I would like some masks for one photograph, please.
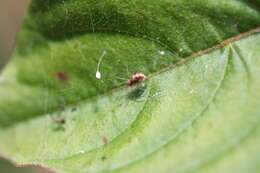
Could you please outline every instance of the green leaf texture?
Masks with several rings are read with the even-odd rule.
[[[20,164],[39,164],[59,172],[70,173],[122,172],[127,173],[145,172],[154,173],[246,173],[258,173],[260,169],[260,82],[258,74],[260,70],[260,27],[259,1],[225,0],[109,0],[98,1],[92,0],[33,0],[18,37],[17,44],[10,62],[3,71],[0,86],[0,155],[10,159]],[[130,87],[125,84],[134,72],[142,72],[148,76],[143,83]],[[95,77],[99,61],[100,65],[101,79]]]

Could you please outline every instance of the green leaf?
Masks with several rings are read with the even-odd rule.
[[[33,0],[19,35],[16,48],[11,61],[3,72],[3,80],[0,85],[0,154],[20,164],[40,164],[60,172],[72,173],[101,172],[190,172],[194,173],[225,172],[259,172],[260,118],[260,81],[258,75],[260,71],[260,34],[259,1],[223,0],[196,0],[188,1],[182,0],[170,1],[148,0],[129,1],[107,0],[98,2],[93,0]],[[144,82],[131,87],[125,85],[133,72],[142,72],[148,76]],[[100,61],[101,80],[96,78],[97,67]]]

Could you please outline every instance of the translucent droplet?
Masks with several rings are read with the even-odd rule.
[[[195,93],[195,90],[193,89],[191,89],[189,93],[191,94]]]
[[[101,74],[98,70],[96,73],[96,77],[97,79],[101,79]]]
[[[165,52],[163,51],[159,51],[160,55],[165,55]]]

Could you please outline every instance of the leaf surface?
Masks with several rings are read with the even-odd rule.
[[[21,164],[40,164],[58,171],[71,173],[88,172],[212,172],[258,172],[260,163],[258,146],[260,145],[260,130],[257,125],[260,120],[260,82],[258,76],[260,69],[260,37],[259,32],[260,16],[257,10],[259,3],[235,0],[227,1],[222,0],[192,1],[177,0],[173,1],[146,0],[132,1],[89,1],[78,0],[52,1],[33,0],[26,19],[20,32],[12,60],[3,71],[3,80],[0,84],[0,139],[0,154]],[[131,87],[125,85],[133,72],[142,72],[148,76],[144,83]],[[101,80],[95,77],[100,61]]]

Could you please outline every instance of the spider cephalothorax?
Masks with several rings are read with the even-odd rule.
[[[143,73],[139,72],[134,73],[131,77],[131,78],[127,83],[128,86],[132,86],[142,82],[146,79],[146,77]]]

